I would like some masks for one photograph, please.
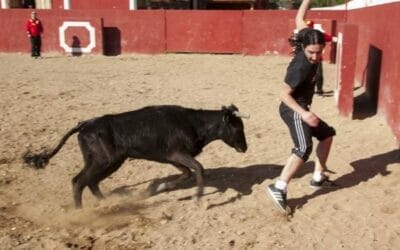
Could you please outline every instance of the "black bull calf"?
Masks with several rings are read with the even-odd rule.
[[[152,106],[124,113],[104,116],[81,122],[64,135],[57,146],[51,150],[46,150],[40,154],[24,153],[23,161],[37,168],[44,168],[52,157],[57,153],[71,135],[78,132],[78,139],[84,162],[84,167],[79,174],[72,178],[74,203],[77,208],[82,207],[82,193],[84,188],[88,186],[93,195],[100,199],[103,195],[98,186],[100,182],[118,169],[127,158],[144,159],[164,163],[170,163],[183,173],[176,180],[160,184],[157,189],[158,192],[173,188],[178,183],[190,177],[191,169],[195,171],[197,186],[197,195],[198,199],[203,193],[203,167],[194,157],[200,153],[205,145],[215,140],[221,140],[239,152],[246,152],[247,146],[243,123],[240,117],[244,117],[235,106],[231,105],[220,110],[197,110],[176,106]]]

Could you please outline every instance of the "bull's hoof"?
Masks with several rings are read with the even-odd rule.
[[[164,182],[159,184],[156,183],[152,183],[148,188],[148,193],[150,196],[163,192],[170,190],[176,186],[168,182]]]
[[[155,189],[156,194],[157,193],[165,191],[169,188],[168,187],[167,183],[163,183],[159,184]]]

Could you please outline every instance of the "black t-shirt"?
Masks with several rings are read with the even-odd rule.
[[[311,105],[315,87],[316,79],[317,64],[313,64],[309,62],[305,55],[303,51],[296,54],[288,66],[286,75],[284,80],[294,91],[292,94],[293,97],[303,108],[307,109]]]

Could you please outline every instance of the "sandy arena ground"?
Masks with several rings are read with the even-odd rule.
[[[335,173],[330,176],[342,186],[336,190],[314,192],[309,186],[313,164],[314,154],[289,185],[289,203],[293,213],[289,216],[281,215],[266,195],[265,187],[276,180],[291,148],[288,131],[278,115],[279,93],[283,77],[290,58],[277,56],[205,55],[191,54],[135,55],[112,57],[94,56],[72,57],[51,55],[35,60],[26,55],[14,54],[0,54],[0,107],[1,111],[0,144],[0,249],[294,249],[400,249],[400,156],[397,143],[381,114],[363,119],[352,120],[338,116],[333,95],[314,97],[313,110],[338,130],[328,164]],[[197,191],[193,178],[175,190],[148,197],[144,193],[151,184],[179,173],[174,167],[142,160],[126,161],[121,169],[101,183],[101,188],[108,198],[98,202],[86,188],[83,198],[84,209],[74,210],[70,179],[82,169],[82,159],[74,134],[44,170],[35,170],[22,165],[21,156],[27,149],[36,150],[54,146],[68,130],[82,120],[109,113],[117,113],[157,104],[176,104],[194,108],[215,109],[234,103],[241,111],[250,114],[251,118],[244,121],[249,150],[243,155],[219,141],[209,144],[197,158],[205,166],[205,195],[198,204],[189,198]],[[334,88],[335,66],[325,64],[326,91]]]

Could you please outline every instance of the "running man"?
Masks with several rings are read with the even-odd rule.
[[[327,169],[326,164],[334,135],[336,134],[335,129],[322,120],[314,113],[310,109],[315,88],[318,65],[322,59],[322,53],[325,46],[324,34],[317,30],[304,27],[301,31],[301,36],[299,36],[299,41],[301,48],[294,56],[288,67],[280,95],[282,101],[279,108],[280,115],[282,119],[288,127],[294,146],[278,180],[274,184],[270,184],[267,188],[267,192],[277,206],[282,212],[286,212],[287,204],[287,187],[290,181],[299,168],[307,161],[311,153],[313,144],[312,137],[316,137],[319,142],[316,149],[317,158],[315,162],[315,167],[310,185],[314,188],[318,189],[324,187],[335,187],[336,185],[330,181],[328,177],[325,173]],[[299,9],[299,17],[308,7],[311,0],[304,0]],[[305,25],[302,18],[301,23]]]

